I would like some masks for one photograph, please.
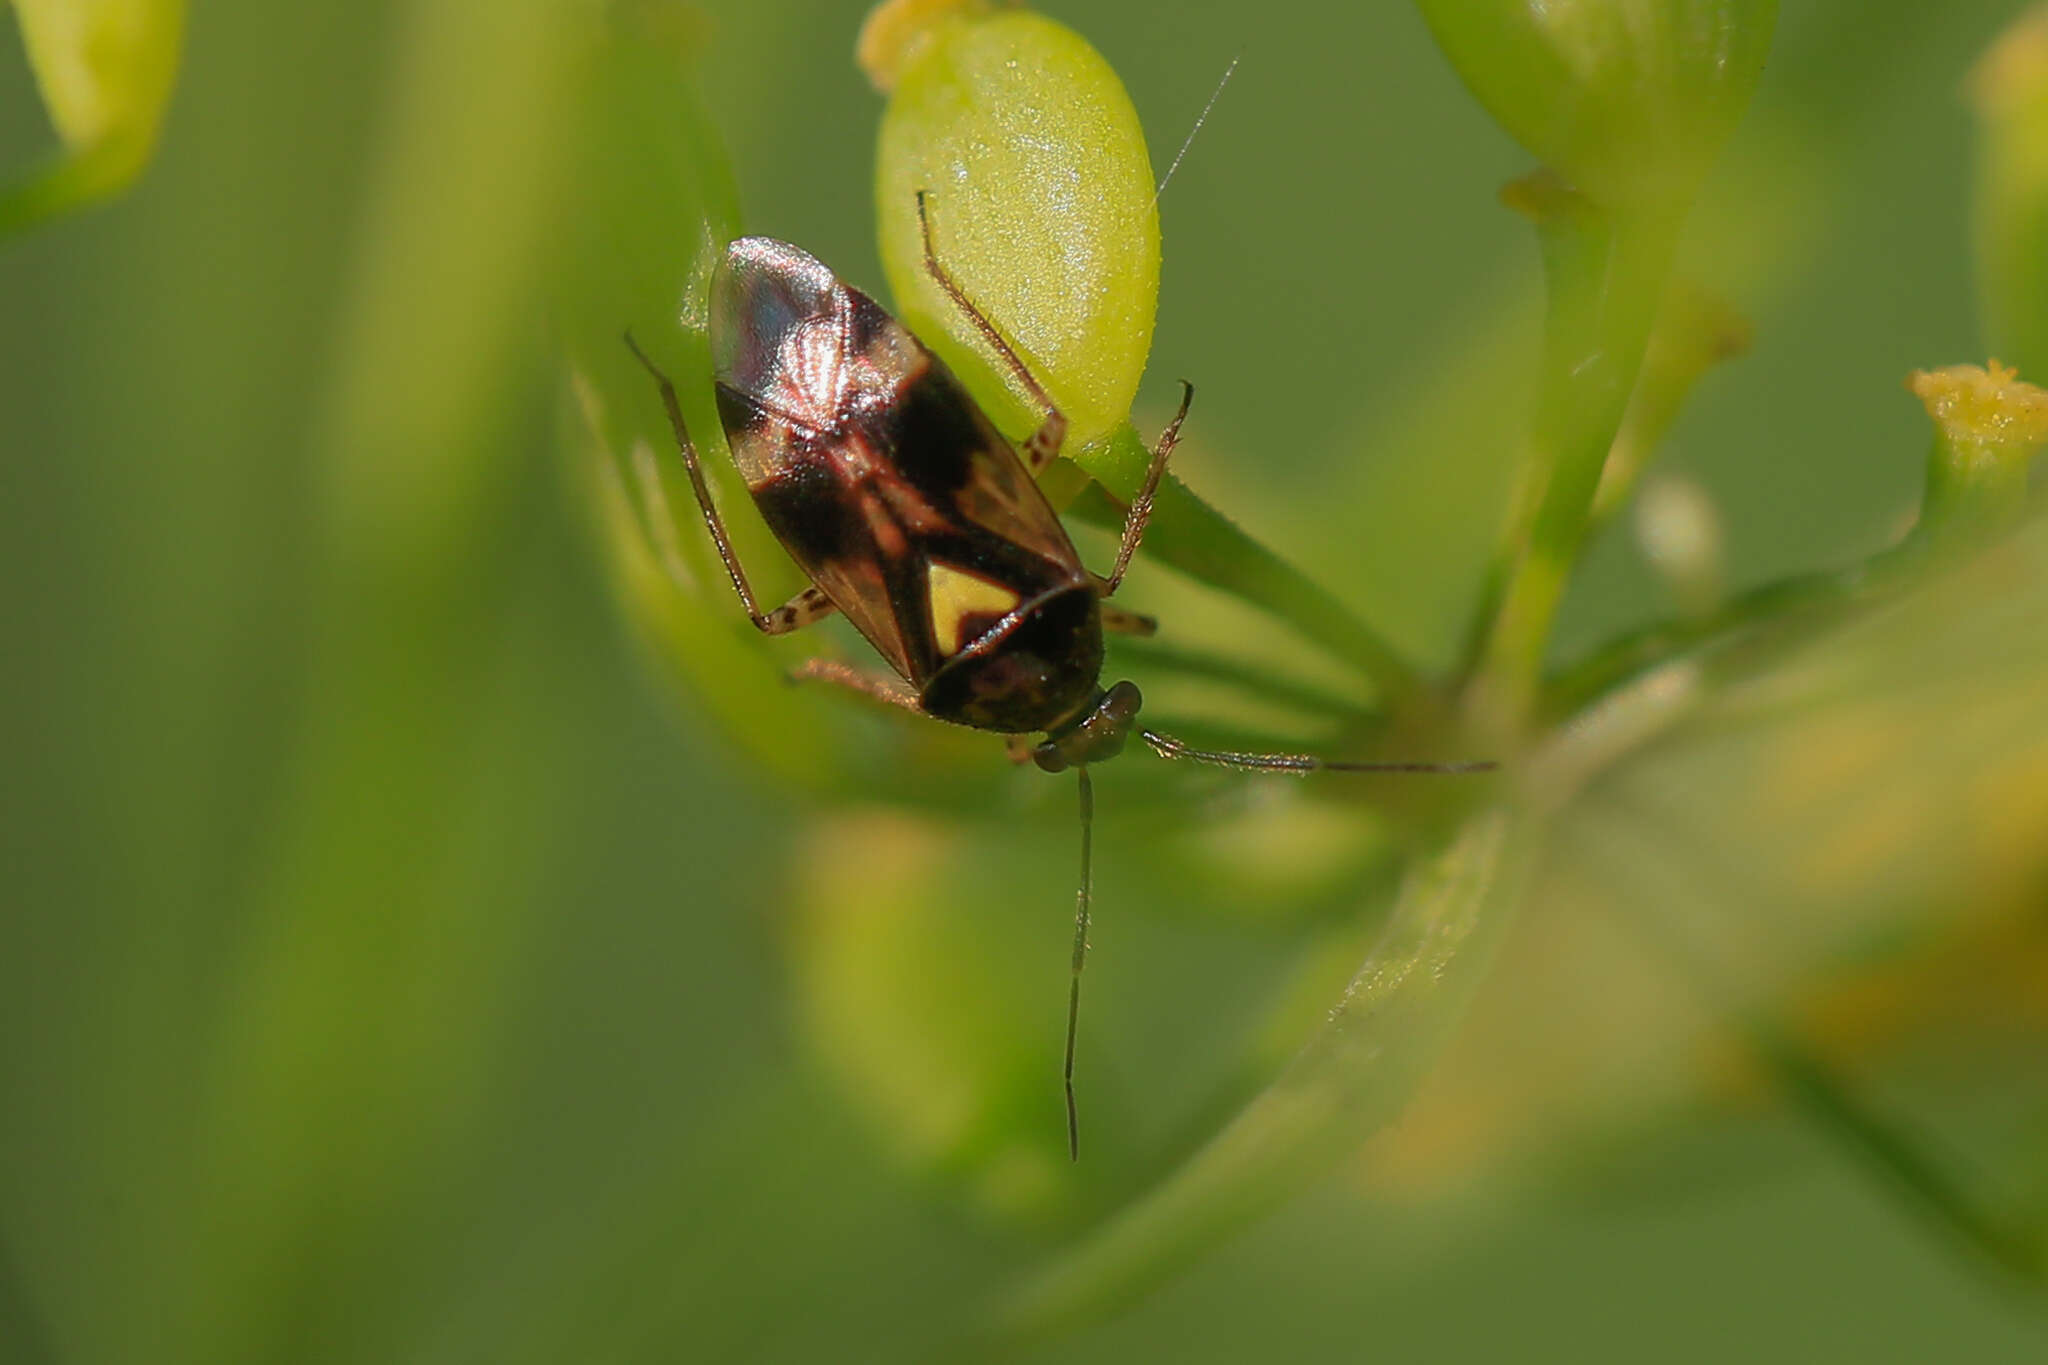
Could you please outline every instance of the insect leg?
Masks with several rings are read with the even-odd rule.
[[[893,676],[869,673],[837,660],[825,658],[812,658],[792,669],[789,675],[793,681],[817,681],[830,683],[887,704],[924,715],[918,696],[900,679]]]
[[[761,618],[756,618],[756,623],[766,634],[777,635],[794,631],[831,615],[837,608],[820,588],[813,586],[804,589],[792,596],[785,604]]]
[[[1054,460],[1064,440],[1067,422],[1047,391],[983,312],[970,299],[940,262],[934,248],[927,206],[927,191],[917,191],[917,205],[926,270],[974,325],[1045,414],[1039,428],[1025,442],[1021,452],[1028,469],[1035,476]]]
[[[1104,630],[1123,634],[1148,637],[1156,634],[1159,622],[1153,617],[1115,607],[1104,602],[1100,608],[1100,620]],[[1098,591],[1102,591],[1105,580],[1098,580]]]
[[[695,496],[728,576],[753,624],[765,634],[781,634],[829,614],[832,605],[819,593],[817,603],[809,600],[816,589],[807,589],[774,613],[761,612],[712,499],[693,443],[689,437],[673,385],[627,332],[624,342],[657,384]]]
[[[1193,390],[1191,383],[1182,380],[1183,395],[1178,411],[1161,434],[1140,489],[1127,508],[1125,522],[1114,566],[1101,588],[1102,596],[1108,596],[1117,590],[1142,539],[1152,511],[1154,499],[1169,458],[1178,441],[1181,428],[1191,405]]]

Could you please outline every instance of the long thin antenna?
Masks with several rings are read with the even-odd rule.
[[[1495,770],[1500,766],[1496,760],[1470,760],[1439,762],[1417,761],[1366,761],[1334,760],[1303,754],[1237,752],[1198,749],[1168,735],[1147,729],[1139,731],[1143,739],[1162,757],[1210,764],[1246,771],[1300,773],[1320,771],[1374,773],[1468,774]]]
[[[1155,191],[1155,204],[1174,175],[1195,138],[1238,65],[1238,58],[1233,58],[1214,89]]]
[[[1081,874],[1077,898],[1077,912],[1072,954],[1072,973],[1065,1047],[1064,1084],[1071,1161],[1078,1161],[1078,1113],[1073,1082],[1081,976],[1087,955],[1092,893],[1092,828],[1094,808],[1092,784],[1086,765],[1074,769],[1078,775],[1081,829]]]

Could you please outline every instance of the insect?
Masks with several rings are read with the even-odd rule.
[[[1073,1079],[1080,989],[1091,915],[1093,792],[1088,767],[1119,755],[1133,730],[1159,755],[1246,770],[1462,773],[1493,768],[1490,762],[1347,762],[1309,756],[1204,750],[1136,724],[1142,695],[1129,680],[1103,688],[1104,631],[1151,634],[1153,621],[1110,604],[1143,538],[1157,490],[1192,400],[1192,385],[1156,444],[1138,495],[1130,501],[1112,569],[1105,577],[1089,572],[1035,479],[1060,451],[1067,423],[1040,382],[939,261],[923,193],[917,198],[926,269],[1041,409],[1042,423],[1019,447],[1001,435],[941,360],[881,307],[800,248],[762,236],[732,241],[712,281],[711,329],[718,409],[732,455],[766,524],[812,582],[782,606],[762,611],[720,519],[671,383],[630,337],[625,341],[656,382],[709,533],[747,614],[762,632],[778,636],[841,612],[889,664],[891,674],[871,673],[828,658],[807,661],[795,676],[830,682],[927,717],[1001,734],[1045,772],[1075,771],[1080,785],[1081,857],[1063,1070],[1070,1155],[1078,1159],[1079,1129]]]

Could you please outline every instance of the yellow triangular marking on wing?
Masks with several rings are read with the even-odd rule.
[[[951,656],[969,642],[961,637],[970,616],[1003,616],[1019,604],[1019,594],[1006,587],[966,571],[935,561],[928,565],[928,585],[934,641],[942,655]]]

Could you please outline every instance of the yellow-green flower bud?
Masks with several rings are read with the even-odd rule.
[[[1634,529],[1643,556],[1671,590],[1683,615],[1702,618],[1720,604],[1725,592],[1725,539],[1720,517],[1711,497],[1698,482],[1679,476],[1666,476],[1647,482],[1637,502]]]
[[[48,115],[65,147],[64,156],[18,187],[0,187],[0,230],[115,193],[135,177],[152,152],[177,71],[185,12],[184,0],[14,0],[24,46]]]
[[[856,62],[877,90],[885,94],[893,91],[902,72],[924,54],[949,17],[984,16],[991,8],[990,0],[886,0],[871,11],[857,39]]]
[[[1776,0],[1417,0],[1423,15],[1462,79],[1505,130],[1538,158],[1610,210],[1632,202],[1685,203],[1746,106],[1762,68],[1775,20]]]
[[[1034,428],[1041,416],[1022,389],[996,361],[974,325],[927,271],[916,200],[924,191],[936,258],[1014,348],[1067,416],[1074,448],[1106,438],[1127,422],[1153,333],[1159,274],[1159,242],[1154,177],[1136,113],[1117,75],[1083,38],[1058,23],[1028,11],[931,0],[893,0],[872,12],[861,43],[863,65],[891,93],[881,129],[876,177],[882,262],[902,318],[961,371],[1003,429],[1015,434]]]
[[[1947,535],[1958,529],[1993,529],[2011,522],[2024,508],[2030,463],[2048,442],[2048,391],[2019,380],[2015,372],[1993,360],[1987,369],[1969,364],[1913,373],[1906,384],[1921,399],[1936,427],[1920,533]]]

